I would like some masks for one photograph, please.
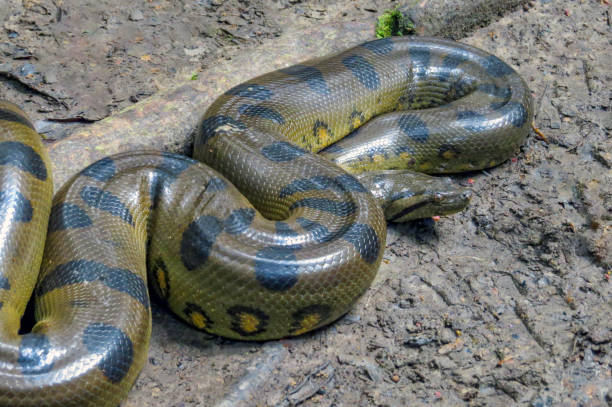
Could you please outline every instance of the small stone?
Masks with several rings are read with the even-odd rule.
[[[410,335],[406,340],[404,343],[405,346],[412,348],[418,348],[424,346],[433,342],[433,339],[426,335],[418,334],[416,335]]]
[[[23,76],[33,75],[33,74],[37,73],[36,69],[33,64],[28,63],[26,63],[22,65],[19,70],[19,73]]]
[[[568,117],[576,117],[579,113],[577,109],[573,106],[568,104],[564,104],[558,107],[561,114]]]
[[[197,56],[201,56],[205,54],[207,50],[207,48],[203,46],[198,46],[200,47],[191,48],[185,47],[184,50],[185,55],[192,57]]]
[[[542,119],[548,122],[548,127],[552,129],[558,129],[561,127],[561,123],[557,109],[552,104],[550,99],[544,97],[542,100]]]
[[[57,82],[57,77],[55,72],[48,72],[43,75],[43,79],[44,83],[48,84],[52,84]]]
[[[604,146],[600,145],[597,145],[593,147],[592,152],[593,157],[602,164],[608,168],[612,168],[612,155]]]
[[[596,344],[603,344],[612,341],[612,332],[608,329],[603,326],[597,326],[592,328],[588,334],[590,340]]]
[[[397,374],[394,374],[391,378],[392,381],[396,383],[399,382],[400,378]]]
[[[129,16],[129,20],[134,21],[140,21],[144,19],[144,16],[141,10],[136,9],[131,12]]]
[[[378,10],[378,8],[375,2],[373,1],[368,1],[361,7],[366,11],[373,12],[377,12]]]

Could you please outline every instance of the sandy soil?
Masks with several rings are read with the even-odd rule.
[[[611,77],[612,50],[611,7],[607,0],[564,1],[538,0],[461,40],[494,53],[518,69],[532,89],[537,109],[535,123],[543,136],[532,135],[514,159],[494,169],[456,177],[457,182],[471,186],[475,196],[469,209],[455,216],[390,227],[384,262],[372,287],[349,314],[328,328],[294,339],[263,343],[234,342],[201,334],[176,319],[163,307],[153,307],[154,326],[149,361],[124,406],[404,406],[408,405],[531,406],[612,406],[612,290],[610,280],[612,272],[612,148]],[[255,1],[135,2],[130,10],[119,6],[120,1],[2,1],[9,7],[0,7],[0,96],[20,103],[37,120],[60,119],[61,130],[97,120],[169,86],[201,74],[208,67],[285,35],[284,20],[307,28],[332,21],[371,18],[397,2],[385,1]]]

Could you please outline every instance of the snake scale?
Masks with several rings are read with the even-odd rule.
[[[330,323],[346,313],[367,289],[376,274],[385,245],[386,220],[401,221],[461,210],[470,196],[447,181],[421,173],[451,173],[495,166],[512,156],[527,136],[533,115],[530,92],[518,74],[498,58],[470,46],[429,38],[394,38],[368,42],[334,55],[271,72],[230,89],[213,103],[198,125],[193,158],[158,152],[132,152],[104,158],[74,176],[53,198],[49,159],[31,123],[21,110],[5,101],[0,106],[0,402],[4,406],[116,406],[125,398],[146,360],[151,327],[151,314],[147,284],[181,318],[200,330],[231,338],[261,340],[297,335]],[[20,319],[32,294],[35,299],[36,324],[29,333],[20,333]]]

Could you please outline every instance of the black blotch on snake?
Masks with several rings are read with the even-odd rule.
[[[7,109],[0,109],[0,120],[8,121],[9,122],[18,123],[26,126],[34,130],[36,129],[32,124],[27,118],[22,115]]]
[[[99,181],[107,181],[111,179],[115,174],[117,169],[113,160],[108,157],[102,159],[89,166],[80,173],[83,175],[90,177]]]
[[[268,159],[275,162],[284,162],[291,161],[296,158],[306,154],[306,151],[290,143],[282,141],[278,141],[270,144],[266,146],[261,149],[262,154]]]
[[[426,142],[429,136],[429,130],[427,124],[423,121],[416,115],[412,114],[406,114],[399,117],[398,124],[403,133],[408,136],[413,140],[417,142],[422,143]]]
[[[56,289],[69,285],[81,283],[98,281],[110,288],[127,294],[138,301],[147,308],[149,307],[148,291],[145,283],[141,277],[127,269],[111,267],[99,262],[82,259],[77,260],[72,260],[66,263],[59,265],[46,275],[38,284],[36,290],[38,296],[41,296]]]
[[[378,55],[383,55],[388,53],[392,51],[394,47],[394,44],[392,38],[388,37],[385,38],[361,44],[362,47],[367,49]]]
[[[2,190],[0,190],[0,219],[7,219],[9,216],[17,222],[27,223],[32,220],[33,212],[33,208],[30,200],[28,199],[17,190],[17,186]]]
[[[250,226],[255,216],[255,210],[251,208],[241,208],[232,211],[228,217],[224,220],[224,224],[225,232],[233,235],[237,235],[242,233],[247,230]]]
[[[10,290],[11,286],[9,281],[7,277],[5,276],[0,275],[0,289],[5,290]]]
[[[320,70],[311,66],[301,65],[300,64],[282,69],[279,71],[298,78],[302,81],[306,82],[310,89],[322,95],[329,95],[330,92],[326,82]]]
[[[283,117],[279,112],[272,108],[264,106],[258,105],[243,104],[239,106],[238,111],[241,114],[251,117],[259,117],[267,119],[272,121],[277,124],[282,125],[286,123]]]
[[[92,221],[87,212],[78,206],[78,205],[67,202],[62,202],[51,207],[51,213],[49,223],[49,232],[69,229],[84,228],[92,225]]]
[[[380,245],[380,241],[374,229],[370,226],[366,224],[352,224],[344,234],[342,235],[343,239],[351,243],[361,255],[362,259],[368,263],[373,263],[378,257],[381,248]]]
[[[223,223],[219,218],[209,215],[204,215],[189,224],[182,237],[180,250],[182,262],[188,270],[193,270],[204,264],[208,259],[212,247],[215,242],[217,237],[223,230]]]
[[[293,248],[272,246],[264,248],[257,252],[255,263],[255,275],[260,284],[266,288],[273,291],[283,291],[292,287],[298,281],[299,267],[296,263],[296,257]]]
[[[46,335],[41,333],[32,333],[22,336],[19,349],[18,363],[21,367],[23,375],[34,375],[48,373],[53,367],[53,355],[50,342]]]
[[[132,364],[133,358],[133,344],[129,336],[119,329],[111,325],[100,323],[92,323],[84,330],[82,339],[83,343],[94,356],[99,359],[97,366],[102,372],[107,379],[114,383],[119,383],[125,376],[128,372]]]
[[[303,217],[296,218],[296,220],[300,225],[303,229],[310,233],[315,241],[319,243],[323,243],[329,241],[334,235],[330,232],[328,228],[321,224]]]
[[[0,142],[0,165],[11,165],[29,173],[41,181],[45,181],[47,178],[47,170],[44,162],[41,156],[31,147],[21,142],[13,141]]]
[[[495,77],[502,77],[506,75],[510,74],[514,72],[510,66],[509,66],[503,61],[496,56],[490,55],[485,59],[484,63],[484,67],[487,72],[491,75]]]
[[[253,99],[262,101],[270,98],[274,94],[267,86],[250,83],[245,83],[236,86],[227,91],[225,95],[236,95],[241,97]]]
[[[112,193],[93,186],[85,186],[80,190],[80,195],[84,202],[91,207],[104,211],[119,218],[134,227],[134,222],[131,214],[129,208],[124,205],[117,196],[113,195]]]
[[[380,85],[380,80],[374,66],[361,55],[350,55],[341,60],[344,66],[349,69],[352,73],[359,81],[359,82],[369,90],[376,90]]]
[[[220,128],[227,126],[240,131],[246,129],[245,124],[231,117],[223,115],[215,115],[217,116],[212,116],[205,119],[201,122],[198,131],[201,135],[202,139],[202,144],[205,144],[208,140],[216,135]]]

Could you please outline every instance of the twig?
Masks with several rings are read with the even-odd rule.
[[[538,139],[545,141],[547,144],[549,141],[546,135],[541,132],[535,125],[536,124],[532,123],[532,128],[536,135]]]

